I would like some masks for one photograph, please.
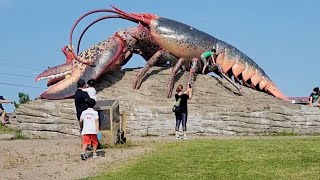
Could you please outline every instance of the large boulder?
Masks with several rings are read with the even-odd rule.
[[[314,134],[320,132],[319,109],[311,107],[293,104],[278,99],[268,94],[243,87],[244,92],[244,96],[239,96],[236,91],[227,81],[207,75],[197,75],[195,81],[193,98],[189,100],[188,131],[192,133],[202,134],[227,135],[253,135],[275,133],[279,132],[301,134]],[[171,69],[155,67],[149,71],[139,90],[132,89],[133,82],[139,69],[127,69],[117,72],[111,73],[107,73],[99,79],[97,88],[98,92],[97,99],[116,99],[120,101],[120,111],[126,111],[127,133],[134,135],[142,135],[148,133],[158,135],[167,135],[174,132],[175,117],[171,110],[174,103],[174,98],[166,98],[167,84],[171,74]],[[28,136],[51,137],[75,135],[79,135],[79,128],[75,113],[75,108],[73,99],[60,100],[47,100],[39,99],[22,105],[16,110],[17,118],[17,122],[16,127]],[[176,79],[175,87],[179,84],[186,85],[189,73],[179,73]]]

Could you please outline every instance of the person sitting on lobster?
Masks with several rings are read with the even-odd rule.
[[[212,48],[211,51],[207,51],[201,54],[201,59],[204,65],[203,67],[202,74],[205,74],[206,70],[210,71],[211,72],[212,72],[216,70],[218,66],[213,67],[214,64],[215,66],[215,62],[216,50],[215,48]],[[210,61],[211,59],[211,63]],[[207,68],[209,69],[206,69]]]
[[[230,83],[238,90],[240,95],[244,94],[240,86],[238,85],[233,81],[226,75],[223,73],[221,65],[220,65],[216,63],[217,53],[215,47],[212,47],[211,51],[207,51],[202,53],[200,57],[202,61],[203,65],[202,74],[207,74],[211,72],[213,72],[221,77],[225,79]]]
[[[309,96],[309,105],[313,107],[320,107],[320,97],[319,99],[320,95],[320,92],[319,87],[315,87],[313,90],[313,91]]]

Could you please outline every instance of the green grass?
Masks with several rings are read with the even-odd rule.
[[[6,126],[0,125],[0,135],[3,134],[11,134],[15,135],[15,139],[29,139],[19,131],[13,129],[8,127],[9,126]]]
[[[132,179],[136,180],[163,179],[229,179],[311,179],[319,179],[320,175],[320,137],[309,138],[269,137],[260,139],[228,139],[183,141],[162,145],[154,152],[115,168],[109,168],[117,170],[109,170],[109,172],[90,179],[108,179],[117,180]]]

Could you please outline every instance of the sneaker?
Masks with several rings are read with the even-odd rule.
[[[93,156],[93,158],[97,158],[98,157],[97,153],[94,153]]]
[[[187,136],[184,136],[183,138],[184,140],[188,139]]]
[[[82,160],[86,160],[87,158],[86,152],[85,154],[84,152],[80,154]]]
[[[175,139],[180,139],[180,137],[178,136],[176,136]]]

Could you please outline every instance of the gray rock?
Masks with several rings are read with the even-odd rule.
[[[0,141],[3,140],[11,140],[15,138],[15,135],[11,134],[4,134],[0,135]]]
[[[234,135],[256,135],[281,132],[303,134],[312,134],[320,132],[320,118],[319,109],[310,107],[293,104],[278,99],[268,94],[243,87],[244,95],[239,97],[236,90],[227,82],[223,80],[214,78],[208,75],[197,75],[194,86],[194,94],[188,105],[188,131],[195,134]],[[132,84],[139,69],[129,70],[124,70],[112,73],[107,73],[100,78],[97,89],[98,90],[97,99],[118,99],[120,103],[120,111],[126,111],[127,117],[127,133],[134,135],[141,135],[147,132],[152,134],[167,135],[174,132],[175,118],[171,110],[174,103],[174,98],[166,99],[166,86],[171,74],[171,69],[160,70],[160,68],[154,67],[149,72],[139,90],[132,90]],[[75,135],[79,135],[78,130],[78,123],[76,119],[74,103],[73,99],[61,100],[43,100],[39,99],[22,105],[16,110],[17,118],[17,122],[16,127],[28,135],[43,137],[53,137]],[[189,73],[185,72],[182,76],[178,75],[177,81],[175,87],[179,84],[186,86]]]

